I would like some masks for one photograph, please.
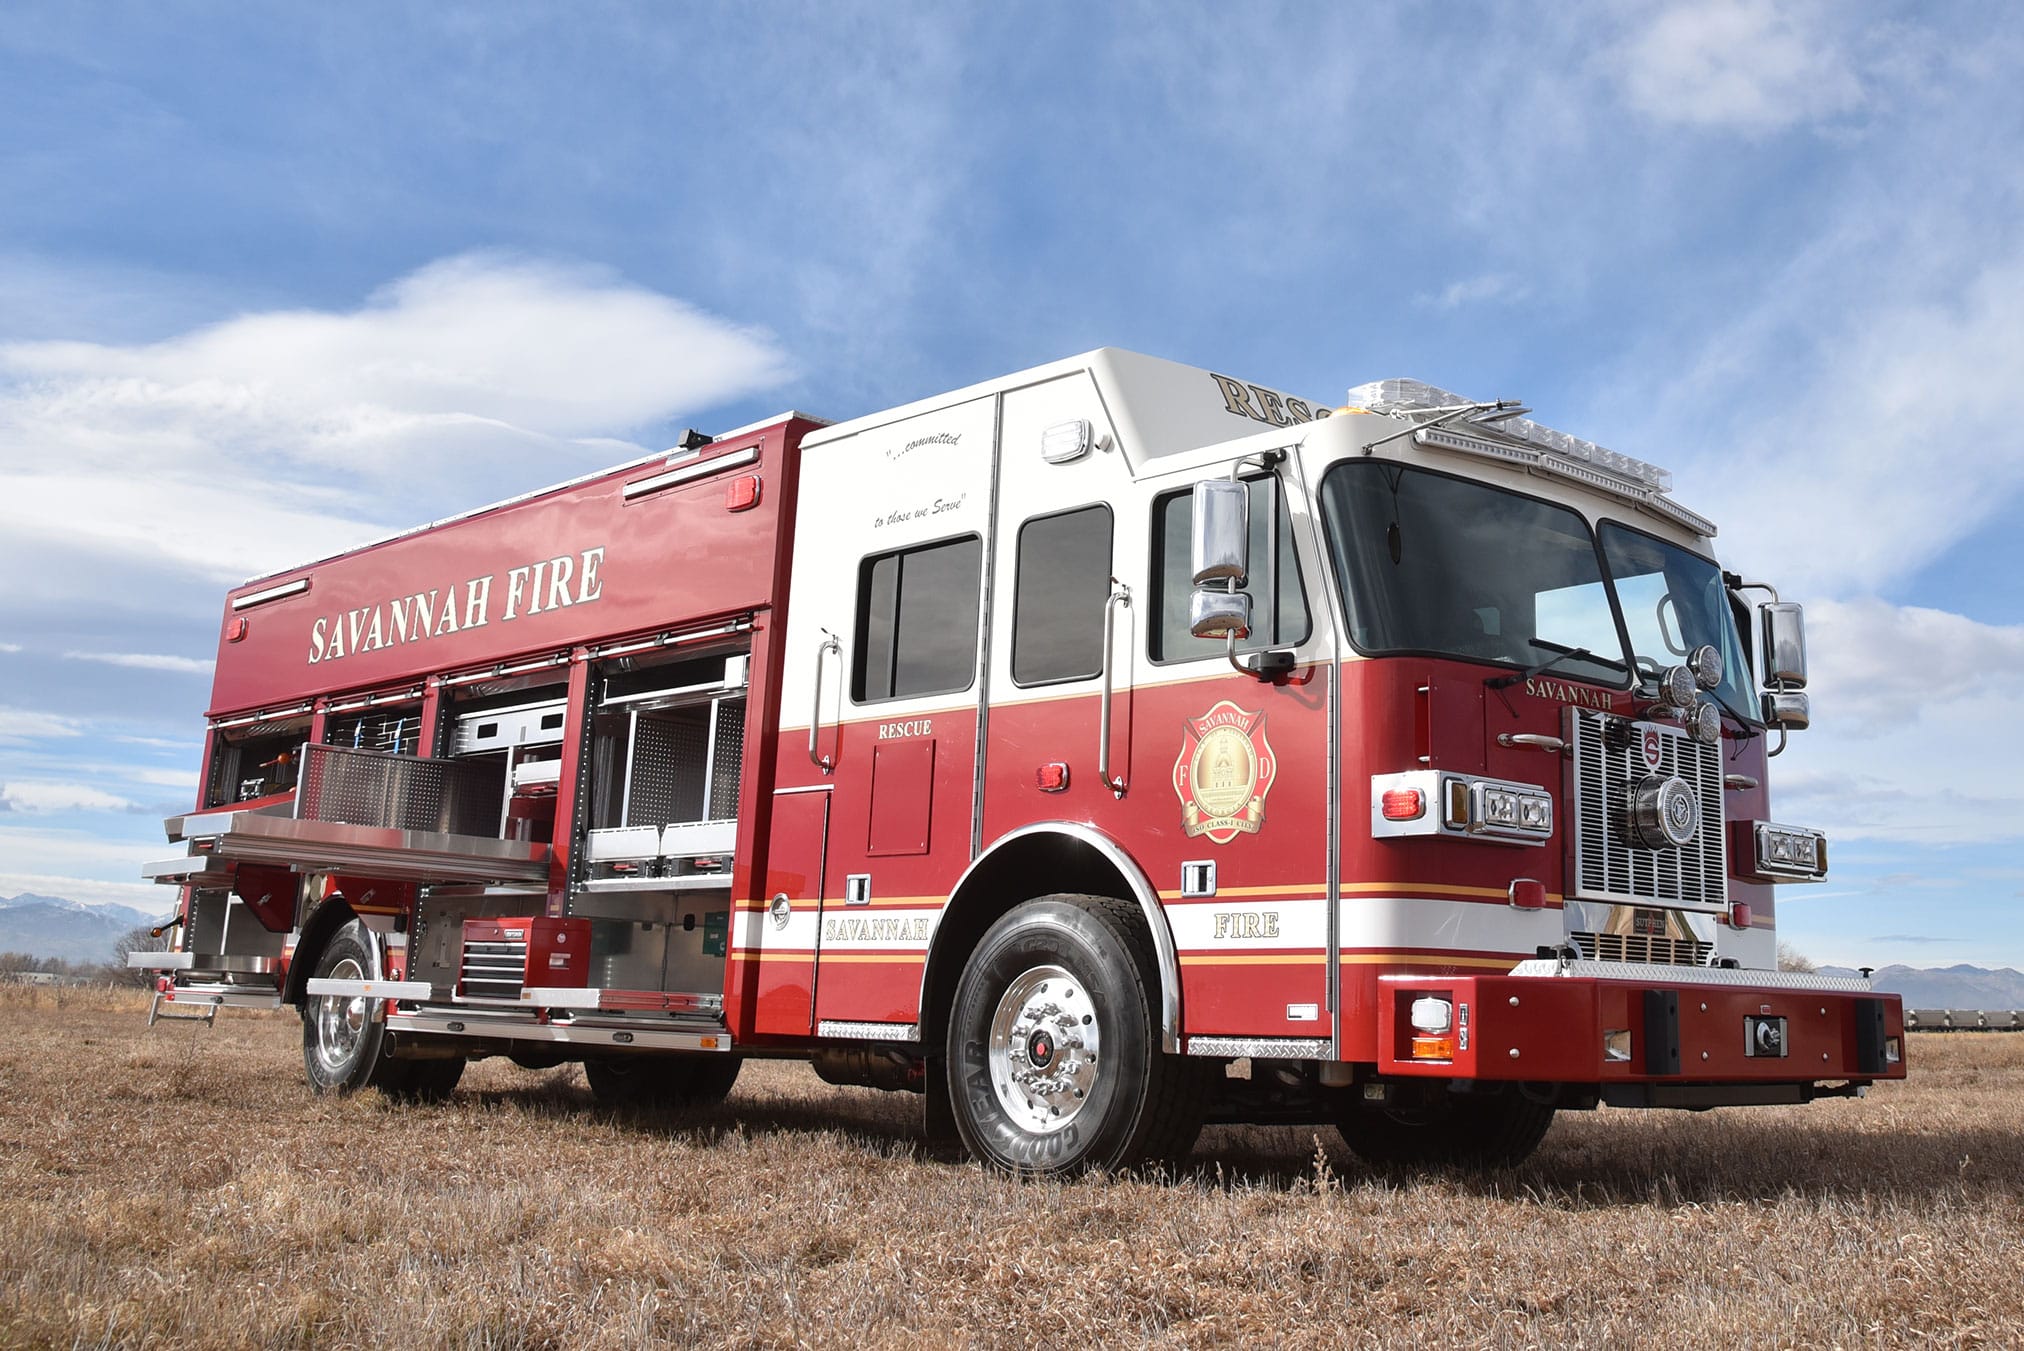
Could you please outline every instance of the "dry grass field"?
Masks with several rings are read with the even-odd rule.
[[[142,1002],[110,993],[0,990],[0,1345],[637,1346],[1194,1344],[1552,1346],[2016,1344],[2024,1340],[2024,1036],[1925,1035],[1912,1038],[1913,1078],[1862,1100],[1780,1109],[1563,1115],[1528,1166],[1490,1175],[1375,1174],[1348,1157],[1330,1131],[1210,1130],[1186,1178],[1021,1185],[924,1149],[911,1098],[826,1086],[799,1064],[753,1064],[724,1108],[687,1115],[615,1115],[593,1108],[579,1073],[475,1064],[449,1104],[427,1108],[307,1096],[292,1017],[226,1012],[216,1026],[143,1026]]]

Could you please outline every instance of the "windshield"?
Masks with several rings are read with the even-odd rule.
[[[1321,510],[1331,554],[1345,591],[1351,641],[1364,653],[1426,652],[1516,666],[1623,688],[1631,683],[1624,642],[1642,677],[1681,663],[1696,646],[1712,645],[1723,655],[1723,681],[1712,694],[1739,717],[1754,709],[1748,658],[1718,566],[1688,550],[1610,521],[1600,526],[1600,549],[1585,520],[1571,509],[1480,483],[1377,459],[1338,464],[1322,479]]]
[[[1753,708],[1748,659],[1744,651],[1729,596],[1716,565],[1684,549],[1608,521],[1598,531],[1605,559],[1622,610],[1626,629],[1638,666],[1646,672],[1681,663],[1696,646],[1713,645],[1723,656],[1723,681],[1712,694],[1740,716]]]
[[[1321,507],[1331,553],[1346,593],[1352,642],[1363,652],[1433,652],[1530,668],[1553,662],[1554,673],[1624,688],[1629,682],[1623,646],[1588,524],[1570,509],[1474,482],[1376,459],[1340,463],[1322,480]]]

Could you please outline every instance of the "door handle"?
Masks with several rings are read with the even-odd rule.
[[[834,771],[835,757],[818,753],[821,707],[822,677],[826,658],[832,654],[840,655],[840,642],[834,634],[822,629],[824,637],[818,648],[813,681],[814,689],[808,745],[809,758],[826,776]]]
[[[1116,610],[1130,606],[1130,588],[1113,577],[1112,587],[1104,605],[1101,698],[1099,725],[1099,777],[1117,798],[1123,798],[1128,785],[1125,776],[1113,776],[1111,765],[1113,675],[1112,652]]]

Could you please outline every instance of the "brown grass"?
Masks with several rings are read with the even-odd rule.
[[[629,1346],[661,1341],[707,1345],[1082,1345],[1118,1342],[1496,1346],[2014,1344],[2024,1333],[2018,1242],[2024,1235],[2024,1036],[1914,1036],[1913,1079],[1856,1102],[1697,1114],[1603,1112],[1563,1116],[1527,1167],[1487,1176],[1373,1174],[1324,1130],[1211,1130],[1187,1179],[1018,1184],[930,1154],[918,1139],[917,1099],[825,1086],[799,1064],[752,1064],[724,1109],[684,1116],[607,1114],[592,1107],[579,1073],[476,1064],[449,1105],[399,1108],[371,1094],[333,1102],[306,1094],[292,1017],[226,1013],[216,1026],[142,1026],[142,1003],[109,993],[0,991],[0,1345]]]

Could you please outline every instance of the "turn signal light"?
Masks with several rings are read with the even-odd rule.
[[[1416,788],[1386,790],[1381,797],[1381,812],[1385,819],[1395,821],[1417,820],[1426,813],[1426,798],[1422,791]]]
[[[1456,1040],[1452,1034],[1415,1034],[1412,1039],[1411,1050],[1413,1059],[1450,1061],[1454,1059]]]

